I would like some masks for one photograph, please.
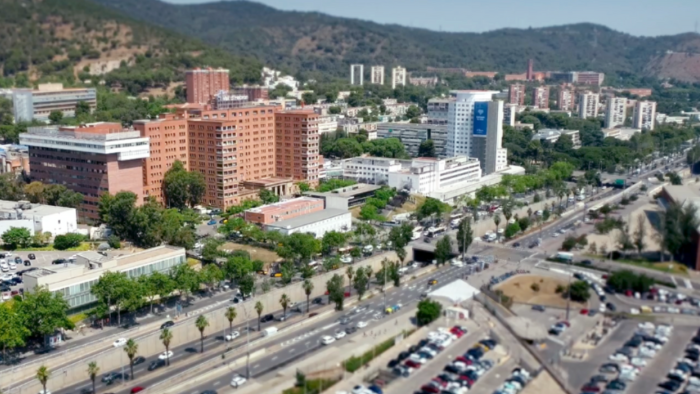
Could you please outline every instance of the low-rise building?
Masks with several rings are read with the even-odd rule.
[[[631,139],[633,135],[638,134],[636,133],[641,133],[641,129],[620,127],[622,128],[608,129],[603,129],[602,132],[605,138],[615,138],[623,141],[627,141]]]
[[[303,194],[312,197],[324,199],[326,209],[334,209],[347,210],[353,207],[363,205],[368,198],[372,198],[381,187],[382,186],[359,183],[357,184],[336,189],[329,192],[318,192],[312,191],[306,192]]]
[[[44,233],[48,232],[55,236],[77,231],[77,212],[75,208],[70,208],[39,204],[34,204],[27,201],[18,201],[20,202],[0,200],[0,236],[11,227],[20,227],[27,228],[32,235],[39,233]]]
[[[446,157],[447,128],[446,124],[429,124],[401,123],[379,123],[377,126],[377,137],[381,139],[388,138],[398,138],[404,146],[407,153],[414,157],[418,156],[420,144],[427,140],[432,140],[435,148],[435,152],[438,157]]]
[[[30,170],[28,150],[26,146],[18,145],[0,145],[0,174],[9,173],[13,173],[20,176],[23,171],[27,174],[30,174]]]
[[[532,136],[532,140],[548,141],[552,144],[556,143],[562,135],[570,135],[573,145],[573,149],[577,149],[581,147],[580,135],[578,130],[565,130],[547,129],[543,129],[536,133]]]
[[[262,206],[250,209],[244,212],[245,221],[249,222],[264,225],[270,224],[294,218],[300,216],[323,210],[324,208],[324,201],[320,199],[308,197],[301,197],[276,203]]]
[[[288,235],[295,233],[312,233],[317,238],[322,238],[325,233],[333,231],[345,233],[351,231],[352,227],[352,216],[350,211],[339,209],[330,208],[289,219],[265,225],[266,231],[278,231],[283,234]]]
[[[353,179],[359,182],[379,185],[388,184],[389,178],[389,173],[401,170],[403,161],[391,158],[371,157],[357,157],[348,159],[342,161],[343,173],[343,177]]]
[[[95,88],[64,88],[62,83],[49,83],[45,84],[39,84],[37,90],[23,89],[15,89],[12,94],[13,108],[13,114],[16,122],[29,122],[33,119],[38,120],[47,121],[51,112],[57,111],[62,113],[64,117],[74,117],[76,107],[79,102],[86,102],[91,112],[96,108],[97,96]]]
[[[445,159],[427,158],[418,158],[412,160],[410,167],[389,173],[389,186],[398,190],[406,190],[412,193],[416,193],[428,195],[441,189],[452,187],[457,184],[466,184],[478,182],[481,178],[482,171],[478,159],[461,156]]]
[[[91,289],[105,272],[125,272],[129,278],[135,278],[155,272],[167,273],[176,266],[186,262],[185,248],[165,245],[153,248],[125,256],[111,257],[92,251],[78,253],[74,262],[60,265],[53,265],[23,274],[24,286],[27,291],[34,291],[37,287],[44,286],[53,293],[62,294],[72,312],[89,308],[98,300],[91,292]]]

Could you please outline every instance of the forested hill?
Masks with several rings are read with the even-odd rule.
[[[255,59],[237,56],[193,38],[133,19],[119,12],[89,0],[0,0],[0,86],[28,86],[30,82],[55,81],[70,84],[79,79],[96,78],[89,75],[90,68],[104,70],[100,67],[110,61],[125,66],[104,76],[109,85],[117,82],[132,93],[142,92],[145,88],[159,87],[166,88],[171,82],[182,80],[184,69],[198,65],[225,66],[231,70],[232,79],[239,81],[259,81],[261,63]]]
[[[534,58],[537,70],[595,70],[610,73],[641,73],[653,58],[664,56],[667,50],[680,51],[700,49],[700,39],[697,33],[663,37],[637,37],[615,31],[600,25],[582,24],[532,29],[504,29],[480,34],[472,33],[448,33],[334,17],[318,13],[280,11],[260,4],[244,1],[226,1],[192,5],[176,5],[155,0],[93,0],[118,9],[134,17],[191,35],[220,46],[235,54],[253,55],[267,64],[278,67],[287,66],[291,72],[317,70],[338,76],[347,76],[349,63],[402,65],[413,71],[425,70],[427,66],[440,67],[462,67],[472,70],[495,70],[505,72],[525,72],[527,58]]]

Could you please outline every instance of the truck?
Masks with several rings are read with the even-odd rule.
[[[555,257],[558,260],[565,262],[571,262],[573,259],[573,254],[568,252],[558,252]]]
[[[614,182],[614,187],[619,188],[625,188],[625,180],[623,179],[616,179]]]
[[[263,336],[266,337],[272,336],[278,333],[278,328],[274,326],[273,326],[263,329],[262,332]]]

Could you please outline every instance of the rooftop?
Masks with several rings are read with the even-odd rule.
[[[293,199],[289,200],[271,204],[258,207],[247,210],[246,212],[257,213],[271,214],[272,215],[285,213],[290,210],[304,206],[308,204],[318,202],[322,200],[316,198],[306,197],[300,197]]]
[[[69,211],[77,211],[73,208],[69,208],[39,204],[33,204],[26,201],[12,201],[0,200],[0,212],[10,212],[15,213],[17,209],[21,209],[23,215],[44,216],[61,213]]]
[[[382,187],[378,185],[372,185],[359,183],[354,185],[349,186],[333,190],[329,192],[307,192],[304,194],[311,196],[325,196],[332,195],[351,198],[357,195],[377,190]]]
[[[334,209],[326,209],[290,219],[277,222],[266,226],[270,229],[279,228],[292,229],[315,223],[324,220],[343,215],[350,214],[350,212],[346,210]]]

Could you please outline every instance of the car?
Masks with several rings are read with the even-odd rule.
[[[599,392],[601,391],[600,387],[597,386],[589,382],[581,388],[581,391],[584,392],[591,392],[591,393],[595,392]]]
[[[670,391],[673,392],[677,391],[680,387],[680,383],[676,381],[672,380],[669,380],[659,384],[658,386],[662,388]]]
[[[433,394],[433,393],[436,394],[440,393],[441,389],[441,388],[438,384],[434,382],[431,382],[427,384],[420,387],[421,391]]]
[[[334,342],[335,342],[335,338],[331,336],[326,335],[321,338],[321,343],[324,345],[329,345]]]
[[[427,363],[428,359],[428,358],[418,353],[412,353],[408,360],[410,360],[420,364],[424,364]]]
[[[592,265],[592,261],[587,259],[586,260],[582,260],[580,263],[580,264],[587,265]]]
[[[23,264],[25,265],[23,266],[31,266],[31,262],[28,260],[24,260]]]
[[[362,328],[367,327],[368,323],[365,321],[358,321],[356,325],[357,328]]]
[[[225,341],[232,341],[239,337],[240,336],[240,332],[238,331],[233,331],[224,336]]]
[[[125,338],[119,338],[113,342],[113,347],[122,347],[126,345],[127,341],[127,339]]]
[[[28,257],[31,260],[35,260],[36,258],[35,254],[34,253],[30,253],[29,252]]]
[[[133,394],[140,392],[144,390],[144,388],[140,386],[136,386],[130,390],[130,393]]]
[[[405,365],[396,365],[392,370],[392,371],[395,375],[404,377],[408,377],[413,370],[412,368],[404,366]]]
[[[162,330],[164,329],[173,327],[176,324],[172,321],[167,321],[161,325],[160,328]]]
[[[521,247],[521,243],[519,242],[515,242],[514,244],[513,242],[513,247],[516,248],[517,248]]]
[[[618,361],[627,363],[629,360],[629,359],[626,355],[619,353],[614,353],[609,356],[609,359],[612,361]]]
[[[370,391],[376,394],[383,394],[383,392],[381,388],[378,385],[374,384],[372,386],[371,384],[368,388]]]
[[[410,353],[405,351],[400,353],[399,354],[397,357],[398,360],[402,361],[406,359],[410,356]]]
[[[595,375],[591,377],[590,381],[594,383],[599,383],[603,382],[607,383],[608,382],[608,378],[604,375]]]
[[[237,388],[241,386],[246,383],[247,379],[241,375],[239,374],[234,374],[231,379],[230,384],[233,387]]]
[[[349,335],[357,331],[359,329],[355,326],[347,326],[349,327],[345,328],[345,333]]]
[[[542,305],[533,305],[531,310],[543,312],[547,309]]]
[[[104,375],[103,376],[101,380],[103,383],[110,384],[117,380],[128,380],[129,376],[125,373],[123,376],[121,372],[111,372]]]
[[[67,260],[63,259],[56,259],[52,261],[51,264],[54,265],[66,264],[67,262]]]
[[[404,362],[404,365],[414,369],[416,369],[420,368],[421,364],[409,359]]]
[[[173,351],[169,350],[167,351],[162,353],[157,357],[161,360],[165,360],[169,359],[173,357]]]
[[[323,304],[323,300],[322,297],[317,297],[312,300],[313,305],[314,304]]]
[[[143,363],[147,360],[145,358],[141,356],[138,356],[134,358],[133,363],[134,365],[138,365]]]
[[[166,363],[165,360],[157,359],[159,360],[152,361],[149,365],[147,369],[150,371],[152,371],[163,366],[165,366]]]
[[[605,304],[607,309],[612,312],[615,312],[616,310],[616,306],[613,304],[609,302],[608,302]]]
[[[341,339],[345,337],[346,336],[346,332],[344,330],[340,330],[335,333],[335,339]]]
[[[626,388],[626,383],[620,380],[616,380],[618,379],[612,381],[605,386],[605,388],[609,390],[624,391]]]
[[[343,254],[345,255],[341,256],[340,261],[345,264],[348,264],[352,263],[353,260],[351,255],[347,254]]]

